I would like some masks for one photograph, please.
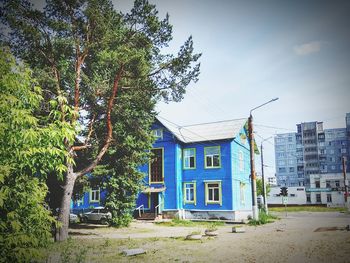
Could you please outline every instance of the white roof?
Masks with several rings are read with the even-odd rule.
[[[164,125],[163,121],[158,120],[181,141],[185,143],[199,142],[204,141],[212,141],[226,139],[232,139],[236,137],[241,129],[245,124],[248,119],[244,118],[243,119],[239,119],[199,124],[184,126],[178,126],[168,121]]]

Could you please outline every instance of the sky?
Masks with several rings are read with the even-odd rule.
[[[196,53],[202,53],[199,81],[189,86],[183,100],[179,103],[158,103],[157,108],[159,115],[181,126],[190,124],[248,117],[250,110],[276,97],[280,99],[252,112],[256,139],[259,147],[263,138],[267,139],[277,133],[295,132],[297,123],[312,121],[324,121],[324,128],[345,128],[345,115],[350,109],[350,1],[306,1],[296,0],[292,1],[280,0],[241,1],[219,0],[150,0],[156,6],[162,19],[168,12],[173,29],[173,39],[167,51],[175,54],[187,38],[192,35]],[[274,175],[275,167],[273,137],[263,143],[264,151],[265,175]],[[133,4],[131,0],[113,0],[116,9],[129,10]],[[255,156],[257,160],[256,166],[260,167],[259,156]]]
[[[148,0],[156,6],[161,19],[168,13],[173,27],[173,39],[165,52],[176,54],[181,46],[189,36],[193,37],[195,52],[202,53],[201,61],[201,72],[198,82],[190,84],[182,101],[178,103],[158,103],[156,110],[160,116],[180,126],[198,123],[226,120],[248,117],[250,110],[276,97],[279,99],[252,112],[254,123],[255,138],[259,147],[263,138],[268,140],[264,141],[264,152],[265,174],[270,176],[275,174],[275,165],[273,136],[278,133],[295,132],[297,123],[312,121],[323,121],[325,128],[345,128],[345,114],[350,111],[350,1],[298,0],[175,0]],[[114,7],[124,12],[129,11],[133,4],[133,0],[112,0]],[[257,173],[260,173],[260,156],[256,156]],[[43,0],[33,0],[39,7],[43,5]]]

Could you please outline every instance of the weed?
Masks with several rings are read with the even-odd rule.
[[[72,238],[68,238],[66,242],[65,241],[61,249],[60,258],[61,262],[65,263],[74,262],[80,263],[85,262],[86,258],[87,250],[89,250],[85,247],[80,247],[77,243],[73,242]]]
[[[207,227],[207,231],[212,232],[216,231],[218,228],[216,224],[213,223],[211,224]]]
[[[266,213],[265,210],[261,209],[259,215],[259,219],[257,220],[253,219],[249,220],[249,225],[255,225],[253,226],[260,225],[273,222],[277,219],[279,219],[276,216],[269,214]]]
[[[109,247],[111,244],[111,240],[110,239],[106,239],[103,245],[103,247]]]

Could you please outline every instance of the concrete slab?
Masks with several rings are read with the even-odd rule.
[[[243,227],[232,227],[232,233],[245,233],[245,228]]]
[[[127,249],[122,251],[122,253],[126,256],[133,256],[141,254],[145,254],[147,252],[143,249],[141,248],[137,248],[135,249]]]

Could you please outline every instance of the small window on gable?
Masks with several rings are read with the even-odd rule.
[[[195,148],[188,148],[183,150],[183,168],[186,169],[195,169],[196,165],[195,159],[196,157],[196,152]]]
[[[206,147],[204,148],[205,158],[205,168],[219,168],[221,167],[220,152],[220,146],[215,146],[213,147]]]
[[[155,129],[154,131],[153,129],[153,134],[156,139],[156,140],[164,138],[163,137],[163,129]]]

